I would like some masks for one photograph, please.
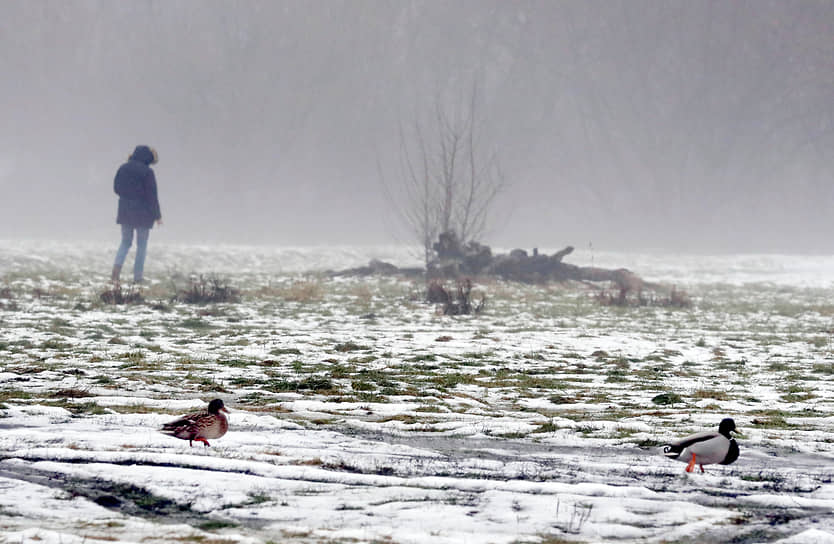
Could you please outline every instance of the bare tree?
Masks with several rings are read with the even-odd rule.
[[[433,244],[441,233],[453,233],[456,238],[463,242],[475,239],[483,235],[489,223],[492,204],[506,185],[497,152],[490,148],[484,136],[484,122],[478,116],[479,103],[478,86],[474,84],[463,108],[449,108],[438,95],[435,101],[433,116],[425,124],[416,119],[409,131],[401,123],[399,129],[399,173],[395,187],[385,183],[386,193],[400,219],[421,245],[426,265],[431,260]]]

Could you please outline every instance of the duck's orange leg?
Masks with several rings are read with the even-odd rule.
[[[196,441],[204,443],[205,448],[206,447],[210,446],[209,442],[204,438],[201,437],[193,439]]]
[[[691,459],[686,468],[686,472],[692,472],[696,463],[696,455],[694,452]],[[702,470],[703,472],[703,467]]]

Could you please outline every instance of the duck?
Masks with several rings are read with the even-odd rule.
[[[739,446],[729,433],[738,432],[733,418],[723,418],[720,423],[717,431],[706,431],[697,433],[681,438],[666,445],[663,450],[666,457],[688,463],[685,472],[692,472],[696,464],[700,466],[701,472],[705,472],[703,466],[709,464],[716,464],[729,465],[739,458]]]
[[[161,433],[189,441],[189,446],[193,446],[193,441],[202,442],[205,447],[211,446],[207,439],[219,438],[225,435],[228,430],[228,421],[223,412],[228,413],[221,398],[210,401],[206,410],[185,415],[162,426]]]

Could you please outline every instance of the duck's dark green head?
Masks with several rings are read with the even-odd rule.
[[[226,409],[222,400],[218,398],[211,401],[208,406],[208,412],[216,415],[219,411],[223,411],[228,413],[228,410]]]
[[[719,433],[725,436],[729,437],[731,432],[737,432],[735,423],[732,418],[725,418],[720,422],[719,427]]]

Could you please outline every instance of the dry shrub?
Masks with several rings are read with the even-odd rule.
[[[318,281],[310,280],[295,281],[288,285],[268,285],[260,287],[251,292],[254,297],[277,297],[289,302],[312,302],[321,300],[323,297],[323,289],[321,285]]]
[[[619,288],[614,290],[608,289],[603,289],[597,292],[595,298],[601,305],[608,306],[634,307],[645,306],[658,306],[684,308],[689,308],[692,304],[691,300],[686,292],[678,289],[674,285],[667,296],[659,295],[655,290],[632,290]]]
[[[174,300],[182,302],[194,304],[240,302],[240,296],[239,291],[230,286],[227,280],[216,275],[212,275],[206,276],[202,274],[198,276],[194,275],[190,276],[190,284],[188,288],[184,289],[177,289],[175,284],[175,293]]]
[[[374,299],[375,294],[373,290],[366,284],[362,283],[357,285],[352,289],[352,293],[356,298],[358,300],[363,303],[368,304]]]
[[[133,283],[125,286],[120,283],[116,283],[99,294],[100,300],[106,304],[142,304],[144,300],[139,289]]]
[[[7,310],[17,310],[18,308],[17,304],[14,300],[12,291],[10,287],[6,286],[0,288],[0,309]]]
[[[442,284],[439,280],[433,280],[428,286],[426,296],[426,301],[437,304],[442,304],[443,315],[461,315],[478,314],[484,308],[486,296],[480,292],[480,300],[473,304],[472,289],[472,283],[469,278],[465,278],[456,282],[456,287],[453,289],[449,289]]]
[[[312,302],[321,300],[323,296],[323,289],[320,283],[316,281],[309,281],[305,280],[295,282],[283,289],[279,290],[279,295],[287,301],[296,302]]]
[[[95,395],[84,389],[72,388],[66,388],[55,391],[48,393],[48,397],[58,399],[63,399],[61,398],[69,399],[91,397]]]
[[[444,304],[449,303],[451,296],[449,292],[440,280],[435,279],[430,282],[427,288],[426,299],[429,303]]]

